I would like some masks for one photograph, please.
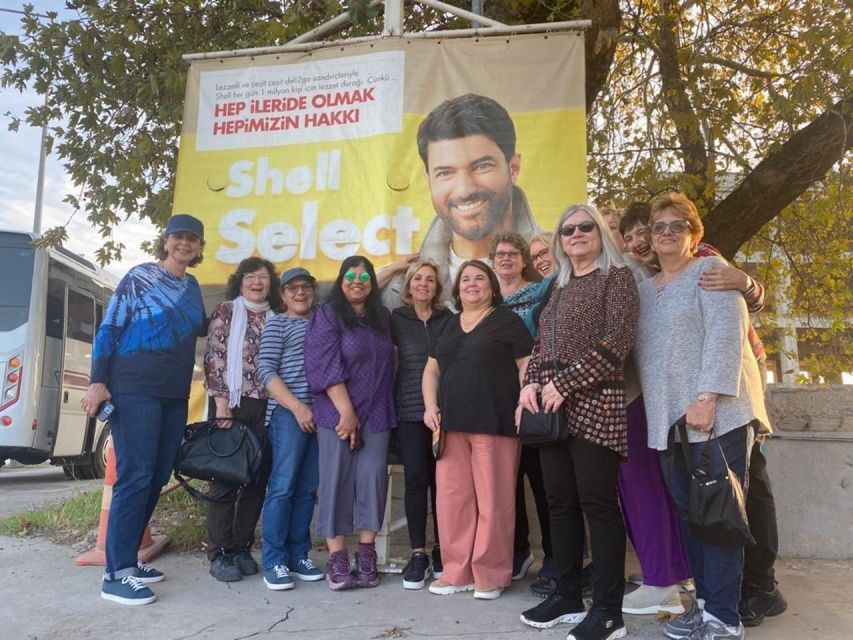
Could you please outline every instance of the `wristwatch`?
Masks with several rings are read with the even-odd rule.
[[[712,394],[703,392],[698,394],[697,399],[699,401],[707,402],[711,402],[715,400],[715,398]]]

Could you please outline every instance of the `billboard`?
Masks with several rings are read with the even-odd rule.
[[[403,256],[422,251],[439,260],[480,250],[483,238],[476,234],[511,225],[529,235],[537,225],[550,230],[563,207],[586,199],[586,150],[583,65],[584,45],[581,31],[496,37],[439,40],[395,38],[308,51],[192,62],[189,72],[173,212],[191,214],[205,221],[207,241],[204,261],[194,272],[207,295],[216,295],[241,259],[255,255],[271,260],[279,270],[298,265],[308,268],[321,280],[333,280],[343,257],[364,253],[379,268]],[[441,103],[471,94],[497,104],[509,114],[515,133],[515,152],[498,161],[511,183],[512,218],[502,218],[485,231],[454,226],[453,205],[466,216],[485,202],[495,210],[504,203],[500,188],[478,187],[477,175],[489,169],[477,165],[459,175],[428,171],[416,145],[419,126]],[[467,200],[448,195],[448,182],[456,180],[456,188],[474,192]]]

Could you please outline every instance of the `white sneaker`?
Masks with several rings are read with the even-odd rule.
[[[502,594],[503,588],[499,587],[493,587],[491,588],[481,589],[475,588],[473,595],[475,599],[488,600],[495,600],[499,598]]]
[[[474,584],[460,585],[452,585],[440,579],[432,582],[428,588],[429,592],[438,595],[450,595],[462,592],[474,590],[475,586]]]
[[[630,593],[624,596],[622,606],[623,613],[637,615],[651,615],[663,612],[679,615],[685,612],[685,608],[681,602],[678,585],[673,585],[666,587],[656,587],[648,585],[643,585]]]

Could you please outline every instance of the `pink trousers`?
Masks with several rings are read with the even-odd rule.
[[[443,566],[442,580],[454,585],[465,585],[475,583],[478,588],[506,587],[511,583],[515,513],[515,487],[520,449],[518,438],[447,431],[444,452],[436,467],[437,497],[437,511],[445,515],[439,519],[439,533]]]

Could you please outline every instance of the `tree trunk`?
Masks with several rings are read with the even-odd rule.
[[[835,104],[805,127],[797,132],[775,152],[769,155],[757,165],[727,197],[716,205],[703,219],[706,238],[728,258],[732,258],[739,248],[815,182],[822,179],[830,169],[853,145],[853,93]]]

